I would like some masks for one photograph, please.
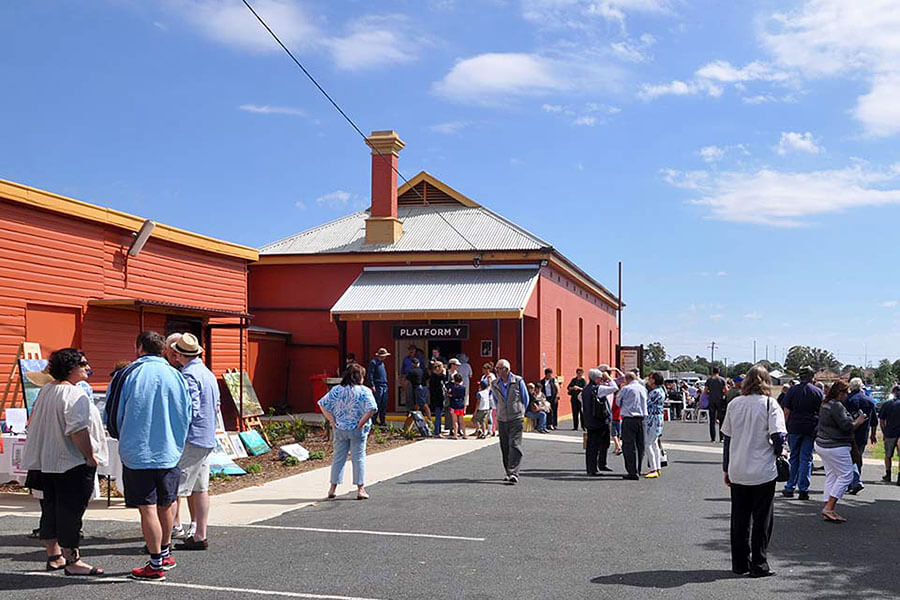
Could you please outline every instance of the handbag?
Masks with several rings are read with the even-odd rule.
[[[775,464],[777,472],[776,482],[787,482],[790,478],[790,465],[788,460],[782,455],[779,454],[775,456]],[[767,421],[767,431],[769,434],[770,439],[771,437],[771,431],[768,425],[768,410],[770,410],[771,404],[771,397],[767,401],[767,413],[766,417]]]

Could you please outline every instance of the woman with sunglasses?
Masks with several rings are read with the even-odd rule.
[[[80,350],[67,348],[51,353],[48,368],[53,380],[42,387],[37,397],[28,427],[28,434],[23,459],[24,467],[29,470],[29,485],[43,491],[40,537],[44,542],[47,553],[46,570],[53,571],[64,569],[66,576],[102,576],[103,570],[83,562],[79,552],[79,537],[83,516],[93,492],[97,465],[107,463],[108,449],[100,412],[80,384],[88,378],[90,371],[88,360]]]

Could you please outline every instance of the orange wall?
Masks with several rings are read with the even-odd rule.
[[[0,199],[0,373],[9,373],[19,344],[24,341],[44,341],[44,356],[67,335],[50,334],[46,327],[53,324],[40,318],[40,308],[30,311],[32,323],[28,328],[29,306],[60,307],[75,312],[78,331],[71,336],[87,353],[95,373],[90,383],[103,389],[115,360],[134,359],[134,340],[139,331],[137,312],[119,309],[87,307],[88,299],[138,298],[246,312],[246,260],[193,249],[151,238],[137,257],[124,257],[131,239],[130,232],[111,226],[79,220]],[[213,334],[214,370],[219,373],[226,368],[238,366],[238,332],[220,331]],[[145,328],[163,330],[165,315],[145,312]],[[45,339],[29,339],[32,334]]]
[[[618,340],[618,333],[615,311],[572,280],[548,267],[543,267],[538,287],[540,310],[540,337],[541,343],[540,378],[544,368],[552,368],[557,377],[562,376],[565,384],[572,378],[577,367],[590,368],[596,366],[597,344],[596,327],[601,326],[600,352],[601,362],[614,364],[614,348],[609,346],[609,333],[612,332],[613,344]],[[557,309],[562,310],[562,353],[560,360],[562,371],[557,373]],[[571,406],[564,392],[560,398],[559,409],[561,415],[571,413]],[[579,353],[579,336],[578,321],[580,317],[583,321],[583,363]]]

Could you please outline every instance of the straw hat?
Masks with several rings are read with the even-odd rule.
[[[382,347],[383,348],[379,348],[375,354],[376,357],[383,357],[390,356],[390,354],[386,349]]]
[[[177,352],[185,356],[198,356],[203,353],[203,349],[194,335],[190,333],[184,333],[179,340],[171,344],[171,348]]]

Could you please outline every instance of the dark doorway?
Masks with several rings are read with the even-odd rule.
[[[197,337],[197,338],[203,346],[207,341],[203,339],[203,324],[201,319],[189,318],[176,315],[167,316],[165,328],[165,336],[175,333],[190,333]]]
[[[448,360],[457,356],[462,352],[462,342],[459,340],[428,340],[427,345],[428,356],[430,360],[433,349],[437,348],[440,352],[440,356],[442,356],[446,365]]]

